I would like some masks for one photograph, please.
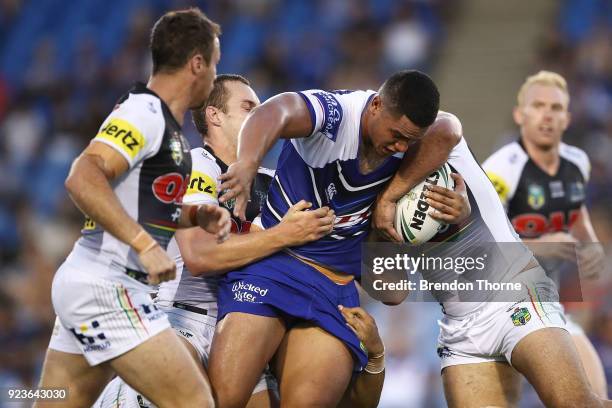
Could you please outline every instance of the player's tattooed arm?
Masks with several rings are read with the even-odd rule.
[[[347,308],[339,305],[339,308],[348,325],[355,333],[365,347],[368,353],[368,363],[365,369],[354,376],[341,401],[338,406],[342,408],[346,407],[357,408],[372,408],[378,406],[385,376],[384,363],[384,346],[374,319],[363,309],[359,307],[353,308]]]
[[[434,123],[430,126],[422,140],[411,149],[411,153],[404,156],[399,169],[390,182],[379,196],[372,219],[373,226],[383,238],[391,241],[402,242],[400,237],[393,225],[396,204],[398,200],[432,172],[448,160],[450,152],[462,138],[462,127],[458,118],[452,114],[440,111]],[[463,219],[452,222],[460,223]]]
[[[141,262],[149,274],[150,283],[155,284],[175,278],[175,264],[153,238],[133,219],[128,215],[115,194],[110,183],[128,170],[128,162],[118,151],[103,143],[93,141],[73,163],[69,174],[65,182],[65,186],[71,198],[78,208],[110,234],[133,248],[139,255]]]
[[[255,226],[251,225],[251,232],[244,234],[234,234],[222,244],[215,244],[213,236],[199,228],[191,228],[177,231],[176,237],[183,260],[193,276],[207,275],[205,276],[217,275],[248,264],[277,252],[287,247],[295,246],[319,239],[331,232],[335,216],[333,211],[327,207],[323,207],[310,211],[305,211],[313,205],[302,200],[290,208],[280,223],[267,230],[256,230]]]
[[[228,167],[228,171],[219,177],[222,182],[218,191],[225,191],[218,200],[223,203],[235,197],[234,215],[244,220],[246,205],[250,197],[251,185],[263,158],[279,138],[293,138],[306,137],[310,134],[312,127],[312,121],[307,107],[303,99],[297,93],[283,93],[272,98],[252,110],[241,128],[238,138],[238,161]]]

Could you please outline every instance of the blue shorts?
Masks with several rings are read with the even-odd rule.
[[[282,318],[288,328],[301,321],[308,321],[321,328],[344,342],[352,353],[360,370],[367,364],[367,354],[359,339],[349,327],[338,309],[338,305],[349,307],[359,307],[359,297],[354,281],[344,285],[337,284],[309,265],[285,253],[279,252],[269,257],[227,274],[220,280],[218,288],[218,321],[228,313],[239,312],[257,315]]]

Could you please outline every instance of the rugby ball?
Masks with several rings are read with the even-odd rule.
[[[451,168],[445,163],[442,167],[430,174],[426,179],[416,186],[399,200],[396,206],[395,223],[394,225],[396,230],[405,242],[416,245],[421,244],[428,241],[437,234],[440,229],[446,225],[446,224],[433,218],[428,214],[431,210],[424,193],[428,186],[433,185],[441,186],[450,189],[454,189],[454,182],[451,176]]]

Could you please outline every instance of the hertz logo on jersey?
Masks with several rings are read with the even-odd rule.
[[[127,121],[117,118],[112,118],[99,132],[96,136],[96,139],[102,139],[108,141],[125,153],[133,160],[144,145],[144,138],[141,132]]]
[[[492,183],[500,199],[505,206],[507,202],[509,192],[509,188],[507,183],[505,182],[503,178],[496,174],[491,172],[487,172],[488,177]]]
[[[217,199],[217,188],[215,180],[211,177],[206,174],[197,171],[193,171],[190,178],[189,185],[187,191],[185,195],[189,196],[190,195],[205,194]]]

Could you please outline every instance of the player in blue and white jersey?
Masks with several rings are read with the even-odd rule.
[[[275,353],[275,368],[280,384],[281,406],[336,406],[349,383],[354,366],[365,367],[369,355],[338,310],[338,305],[353,307],[360,303],[353,279],[360,277],[361,244],[367,235],[372,207],[378,194],[400,165],[402,153],[422,137],[437,116],[439,95],[434,83],[425,75],[415,71],[402,71],[389,78],[379,91],[345,91],[329,92],[316,90],[278,95],[254,110],[241,129],[237,162],[230,167],[220,188],[232,190],[221,197],[221,203],[250,189],[250,183],[263,156],[279,137],[286,139],[261,217],[263,228],[274,228],[291,206],[304,198],[318,207],[328,206],[337,213],[333,232],[320,240],[277,253],[243,268],[228,273],[219,284],[219,321],[212,346],[208,371],[220,406],[244,406],[262,370]],[[243,212],[246,196],[239,196],[234,214]],[[462,209],[464,198],[457,194],[451,202]]]
[[[318,238],[328,233],[333,221],[333,212],[324,207],[314,211],[302,211],[308,206],[303,200],[286,214],[283,221],[273,228],[264,231],[251,223],[260,213],[265,202],[271,177],[269,169],[260,168],[253,185],[252,198],[247,207],[245,222],[235,217],[232,237],[219,244],[213,235],[196,228],[179,230],[169,246],[169,252],[174,255],[177,266],[177,279],[161,284],[154,303],[166,313],[172,326],[201,368],[204,375],[216,322],[217,308],[217,282],[220,274],[231,268],[244,265],[288,246],[295,246]],[[238,132],[249,111],[260,103],[246,78],[236,75],[218,75],[205,108],[192,111],[193,121],[204,142],[204,146],[192,149],[192,173],[190,186],[183,200],[183,204],[216,204],[219,177],[236,159],[236,148]],[[342,309],[344,317],[371,352],[370,373],[365,372],[358,376],[344,398],[345,407],[372,407],[379,398],[384,377],[384,350],[373,319],[362,309]],[[96,404],[96,408],[135,408],[153,405],[117,377],[108,385]],[[277,406],[278,401],[275,378],[267,370],[259,380],[247,405],[251,408]]]

